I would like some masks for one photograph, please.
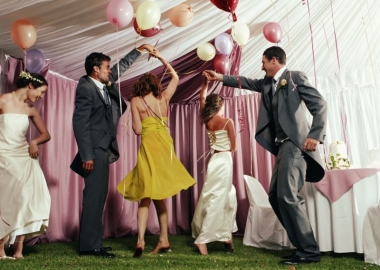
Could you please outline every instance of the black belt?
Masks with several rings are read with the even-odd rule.
[[[279,141],[278,142],[276,138],[275,144],[278,146],[280,146],[285,142],[291,140],[289,138],[285,138],[285,139]]]

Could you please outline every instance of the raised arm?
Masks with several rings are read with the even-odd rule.
[[[121,75],[140,57],[142,52],[145,50],[151,53],[155,51],[155,49],[152,45],[146,44],[144,44],[133,50],[126,55],[122,58],[120,60],[118,64],[115,64],[111,69],[111,74],[110,81],[112,82],[116,82]],[[118,71],[118,65],[119,63],[119,74]]]
[[[263,79],[252,79],[242,76],[236,76],[226,75],[220,74],[212,70],[204,70],[203,75],[210,81],[214,81],[212,80],[224,82],[223,83],[223,85],[226,86],[238,88],[239,87],[243,89],[252,90],[252,91],[261,92],[263,88]]]
[[[200,93],[200,109],[203,109],[205,105],[205,101],[207,96],[208,87],[208,83],[209,83],[208,79],[204,76],[204,79]]]
[[[176,72],[172,66],[162,57],[157,49],[152,53],[151,53],[153,57],[155,57],[161,61],[162,63],[166,68],[166,72],[170,74],[171,76],[171,80],[167,87],[163,92],[164,95],[168,102],[171,99],[175,92],[176,91],[179,80],[179,78]]]

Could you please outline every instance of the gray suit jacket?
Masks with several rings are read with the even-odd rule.
[[[109,91],[112,109],[112,113],[107,111],[105,102],[102,94],[93,81],[87,76],[81,77],[78,83],[76,91],[75,108],[72,121],[74,132],[78,147],[78,152],[70,167],[77,173],[83,176],[82,163],[95,158],[93,148],[98,147],[108,151],[108,159],[109,163],[115,162],[119,157],[119,151],[116,137],[118,121],[121,115],[120,108],[119,92],[115,85],[115,81],[120,77],[118,76],[117,63],[111,69],[112,73],[110,77],[112,84]],[[120,74],[123,74],[142,53],[134,49],[119,61],[119,66]],[[121,99],[122,110],[123,114],[127,106],[123,99]]]
[[[283,73],[278,82],[276,92],[278,96],[278,113],[279,123],[286,134],[293,143],[302,149],[306,138],[313,138],[323,143],[325,136],[327,116],[327,106],[325,101],[318,91],[309,82],[306,76],[303,72],[286,70]],[[257,131],[255,137],[259,144],[276,156],[279,149],[275,142],[275,132],[273,123],[269,123],[274,120],[268,93],[271,89],[271,78],[266,77],[263,79],[251,79],[240,76],[240,77],[224,75],[223,82],[224,86],[238,87],[241,82],[241,88],[261,92],[261,99],[257,127]],[[313,182],[318,182],[323,178],[325,173],[318,149],[314,152],[304,152],[312,158],[307,167],[306,181]],[[313,119],[311,127],[306,118],[306,108],[312,114]],[[284,78],[288,84],[281,88],[281,82]]]

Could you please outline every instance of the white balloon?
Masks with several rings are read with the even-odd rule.
[[[214,58],[216,53],[216,50],[214,46],[210,43],[205,43],[197,48],[197,54],[200,59],[204,61],[208,61]]]
[[[233,25],[231,35],[232,37],[238,45],[244,45],[248,42],[250,35],[250,31],[247,25],[241,22],[235,22]]]
[[[161,16],[161,14],[160,7],[154,2],[150,1],[146,1],[142,3],[137,7],[136,14],[135,13],[137,23],[141,30],[145,30],[150,29],[157,25],[160,20]]]

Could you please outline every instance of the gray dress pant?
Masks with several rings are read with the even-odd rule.
[[[309,157],[305,153],[289,140],[281,144],[272,176],[269,193],[269,200],[271,205],[279,220],[282,224],[287,232],[289,239],[293,245],[297,248],[296,255],[310,260],[319,261],[321,256],[318,245],[315,239],[304,205],[304,199],[299,196],[299,192],[302,188],[305,182],[307,163]]]
[[[79,251],[88,251],[102,248],[103,233],[102,218],[104,206],[108,191],[109,173],[109,166],[107,154],[107,150],[96,148],[94,150],[95,157],[94,164],[94,171],[84,178],[85,184],[83,192],[82,212],[80,224],[79,245]]]

